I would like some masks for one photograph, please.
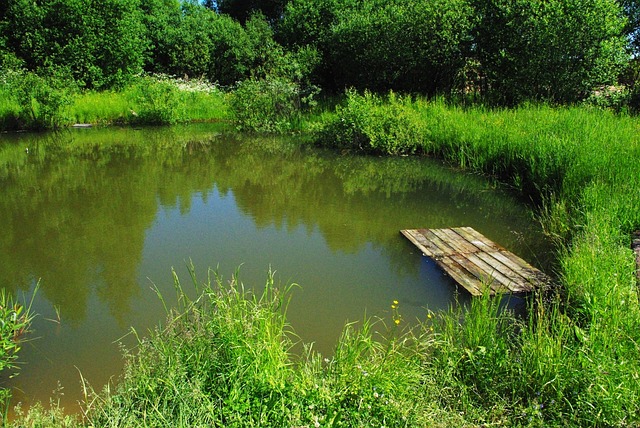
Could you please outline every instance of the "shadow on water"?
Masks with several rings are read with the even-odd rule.
[[[427,159],[348,156],[302,147],[293,139],[242,138],[218,132],[214,125],[194,125],[186,127],[136,129],[124,128],[70,130],[54,134],[0,135],[0,215],[5,229],[0,236],[0,285],[14,293],[30,291],[39,279],[42,285],[35,303],[35,337],[24,349],[22,374],[10,381],[19,400],[48,400],[60,380],[63,389],[62,402],[73,412],[80,397],[79,371],[98,388],[122,369],[118,340],[130,347],[132,339],[126,335],[131,325],[141,333],[163,321],[163,308],[150,287],[155,284],[165,296],[173,296],[170,269],[173,265],[182,279],[188,281],[186,262],[192,260],[201,278],[205,278],[207,267],[217,267],[226,278],[240,265],[240,279],[248,286],[264,284],[270,266],[281,283],[297,282],[288,315],[295,332],[321,352],[329,354],[345,322],[375,316],[390,320],[390,302],[399,299],[402,316],[408,322],[424,316],[426,308],[436,311],[469,299],[431,260],[424,257],[398,232],[404,228],[470,226],[544,270],[551,265],[551,250],[526,206],[497,185],[481,177],[464,174]]]

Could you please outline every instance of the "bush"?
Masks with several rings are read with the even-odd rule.
[[[319,139],[321,143],[330,146],[353,149],[359,151],[376,153],[397,154],[413,153],[420,148],[425,149],[428,141],[428,133],[425,122],[419,115],[413,107],[411,98],[407,96],[399,96],[392,92],[385,98],[378,96],[366,91],[361,95],[351,89],[347,94],[346,105],[336,107],[336,118],[321,131]]]
[[[133,122],[137,123],[158,125],[161,124],[175,124],[185,119],[184,106],[181,102],[179,90],[174,83],[169,81],[156,79],[151,77],[144,77],[139,80],[137,84],[133,86],[133,103],[136,107],[132,113],[134,116]]]
[[[311,107],[314,103],[313,98],[316,93],[313,89],[306,93],[302,93],[300,85],[286,78],[268,78],[264,79],[248,79],[239,83],[231,99],[230,108],[233,113],[238,130],[263,133],[284,133],[294,130],[303,108]]]
[[[70,122],[68,115],[68,107],[72,102],[74,93],[76,89],[73,83],[63,77],[57,76],[55,72],[51,76],[43,77],[33,72],[14,73],[7,84],[14,89],[15,98],[19,106],[18,119],[19,128],[35,130],[58,129],[66,125]]]

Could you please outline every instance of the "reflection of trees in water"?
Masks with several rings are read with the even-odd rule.
[[[274,226],[291,230],[299,226],[319,230],[332,250],[355,252],[370,242],[389,256],[398,272],[408,272],[416,268],[406,258],[406,243],[398,237],[400,228],[453,226],[451,220],[473,219],[473,226],[485,233],[502,228],[512,222],[515,229],[532,232],[532,228],[523,223],[522,206],[492,189],[487,180],[458,173],[421,159],[342,156],[298,147],[294,142],[277,140],[241,140],[213,136],[211,128],[196,126],[137,130],[116,128],[13,138],[0,148],[0,181],[4,190],[0,201],[0,217],[4,220],[5,230],[0,237],[0,248],[3,258],[0,268],[0,285],[14,291],[17,287],[28,288],[35,276],[43,278],[43,292],[53,304],[61,306],[64,319],[79,320],[85,317],[90,284],[96,284],[97,293],[118,320],[129,310],[130,299],[138,290],[137,271],[142,255],[146,230],[153,225],[159,204],[188,212],[195,193],[205,197],[216,186],[222,195],[232,190],[239,209],[253,218],[258,227]],[[500,243],[512,248],[515,242]]]

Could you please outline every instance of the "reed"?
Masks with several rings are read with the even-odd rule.
[[[16,371],[19,368],[17,364],[18,354],[26,337],[29,332],[34,315],[32,308],[33,298],[37,290],[37,286],[30,301],[24,304],[19,303],[14,297],[7,293],[5,289],[0,289],[0,373],[3,375],[10,371],[10,376],[18,375]],[[10,404],[11,395],[11,391],[0,386],[0,422],[6,420]]]

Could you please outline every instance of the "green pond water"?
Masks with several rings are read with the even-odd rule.
[[[34,331],[20,354],[21,368],[19,376],[0,375],[0,384],[14,388],[14,402],[59,400],[69,412],[77,411],[81,393],[81,375],[97,389],[118,376],[123,364],[120,345],[133,347],[132,326],[141,335],[163,322],[165,311],[152,288],[157,287],[170,303],[173,292],[172,266],[187,288],[190,283],[186,266],[191,261],[203,280],[209,268],[215,268],[228,279],[239,266],[240,278],[247,288],[263,286],[270,268],[280,284],[296,283],[287,317],[299,338],[329,356],[345,322],[362,320],[366,316],[391,320],[391,302],[396,299],[406,324],[453,304],[469,302],[470,297],[398,232],[404,228],[470,226],[539,267],[549,267],[551,251],[527,205],[485,178],[456,171],[430,159],[350,156],[298,146],[295,139],[246,138],[221,133],[215,124],[163,128],[81,129],[49,134],[0,134],[0,285],[21,299],[30,297],[38,280],[41,284],[34,301]]]

